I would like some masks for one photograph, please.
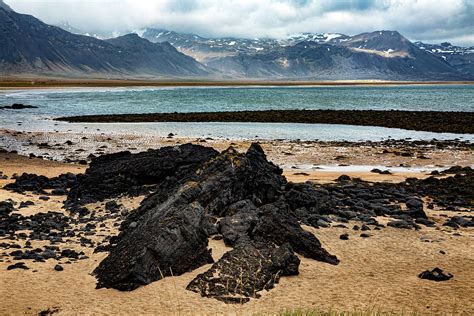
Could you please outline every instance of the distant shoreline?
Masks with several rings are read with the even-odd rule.
[[[369,80],[313,81],[291,81],[287,80],[283,81],[261,80],[194,80],[190,79],[162,80],[131,80],[109,79],[58,79],[36,78],[4,78],[0,77],[0,90],[19,89],[54,88],[83,87],[174,87],[185,86],[183,87],[204,86],[243,86],[241,87],[250,86],[386,86],[409,85],[474,85],[474,81],[385,81]]]
[[[265,110],[263,111],[208,112],[180,113],[121,114],[76,116],[55,118],[59,121],[87,123],[127,123],[150,122],[243,122],[266,123],[298,123],[321,124],[335,124],[369,126],[375,126],[413,130],[446,133],[474,134],[474,112],[448,112],[426,111],[407,111],[353,110]]]

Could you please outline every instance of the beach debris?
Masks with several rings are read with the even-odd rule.
[[[105,203],[105,209],[110,212],[116,212],[120,210],[121,206],[114,200],[112,200]]]
[[[2,220],[1,224],[3,221],[4,217],[6,217],[12,212],[15,210],[13,203],[9,201],[0,201],[0,217]]]
[[[445,274],[442,269],[436,267],[434,269],[430,271],[428,270],[424,271],[417,276],[420,278],[438,282],[442,281],[446,281],[452,278],[454,276],[450,273]]]

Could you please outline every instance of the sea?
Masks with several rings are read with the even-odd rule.
[[[0,90],[0,105],[9,105],[19,103],[38,106],[34,109],[14,110],[0,110],[0,128],[22,131],[82,131],[118,134],[138,134],[164,136],[172,133],[179,137],[202,137],[240,139],[284,139],[288,140],[357,141],[395,139],[429,140],[456,139],[474,141],[474,134],[435,133],[391,128],[329,124],[259,123],[98,123],[70,123],[53,121],[56,117],[80,115],[144,113],[195,112],[283,109],[386,110],[439,111],[463,111],[474,112],[474,85],[397,85],[393,86],[290,86],[260,87],[256,86],[234,87],[141,87],[119,88],[45,88],[22,90]]]

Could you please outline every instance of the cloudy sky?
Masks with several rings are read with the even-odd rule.
[[[182,32],[191,32],[206,36],[276,37],[280,38],[290,34],[302,32],[338,32],[350,35],[366,31],[383,30],[397,30],[410,39],[431,42],[439,42],[447,40],[457,45],[474,45],[474,0],[152,0],[5,0],[15,11],[34,15],[47,23],[56,24],[67,21],[76,28],[89,32],[105,32],[135,30],[149,26],[171,29]]]

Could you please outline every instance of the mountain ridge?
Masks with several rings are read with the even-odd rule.
[[[103,76],[117,78],[121,78],[129,76],[186,77],[207,76],[209,72],[207,68],[190,57],[178,52],[175,48],[168,45],[150,42],[137,36],[134,47],[119,45],[119,40],[109,42],[86,36],[73,34],[58,27],[46,24],[32,16],[17,13],[0,7],[0,72],[7,75],[21,73],[49,74],[69,76]],[[143,64],[142,59],[153,60],[153,63]],[[142,50],[136,49],[141,41]]]
[[[427,44],[413,43],[396,31],[387,30],[363,33],[352,36],[336,33],[304,33],[292,35],[285,39],[245,39],[229,37],[211,39],[194,34],[177,32],[153,28],[143,29],[130,34],[104,40],[71,33],[58,27],[46,24],[32,16],[16,13],[0,0],[0,69],[3,74],[29,74],[56,75],[70,77],[129,78],[195,78],[228,79],[351,80],[442,80],[474,80],[473,50],[459,48],[449,57],[440,54],[446,54],[447,50],[429,48]],[[79,31],[66,23],[61,25],[75,32]]]

